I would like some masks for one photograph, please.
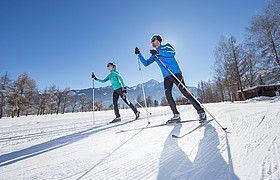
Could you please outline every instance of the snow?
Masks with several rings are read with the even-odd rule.
[[[5,118],[0,120],[0,179],[140,179],[240,179],[280,179],[280,142],[279,138],[280,128],[280,97],[268,98],[263,97],[252,99],[244,102],[203,104],[215,116],[219,123],[228,128],[226,132],[214,121],[197,130],[181,139],[171,138],[172,134],[178,135],[188,132],[199,124],[195,122],[124,132],[120,132],[119,129],[131,129],[147,126],[146,112],[141,108],[141,120],[131,121],[135,116],[130,109],[121,110],[122,122],[115,124],[105,125],[114,118],[113,111],[95,112],[95,124],[93,125],[92,113],[78,113],[59,115],[31,116],[11,119]],[[169,107],[157,107],[148,109],[152,114],[149,119],[152,125],[164,123],[172,115]],[[190,105],[177,106],[183,120],[198,118],[194,108]]]

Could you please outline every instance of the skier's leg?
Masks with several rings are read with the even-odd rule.
[[[175,83],[178,87],[181,92],[185,97],[189,99],[192,104],[197,111],[198,115],[199,114],[204,112],[204,110],[200,105],[186,90],[181,84],[180,86],[180,83],[173,77],[175,81]],[[178,73],[180,74],[175,74],[176,77],[181,81],[183,85],[185,85],[184,80],[182,76],[182,74]]]
[[[116,117],[116,118],[120,117],[118,105],[118,101],[119,95],[116,91],[114,91],[113,96],[113,100],[114,110]]]
[[[137,110],[133,104],[128,100],[126,93],[125,93],[122,91],[119,92],[121,97],[123,100],[133,111],[135,114],[137,111]]]
[[[136,108],[128,99],[127,94],[122,91],[121,89],[117,89],[116,92],[123,100],[133,111],[136,117],[135,119],[138,119],[140,115],[140,113]]]
[[[164,86],[166,98],[171,109],[174,115],[177,114],[179,114],[178,110],[177,110],[175,102],[172,96],[172,93],[173,83],[174,82],[170,81],[171,76],[167,76],[169,77],[164,78]]]

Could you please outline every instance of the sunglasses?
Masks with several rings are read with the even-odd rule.
[[[152,42],[153,42],[158,39],[155,37],[153,37],[151,41]]]
[[[114,65],[109,63],[107,66],[108,68],[110,66],[114,68]]]

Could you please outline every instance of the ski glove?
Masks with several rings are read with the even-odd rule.
[[[93,72],[92,73],[92,77],[94,80],[98,80],[97,79]]]
[[[153,50],[150,50],[150,53],[154,56],[160,53],[159,52],[158,50],[151,49]]]
[[[135,53],[136,55],[140,54],[140,51],[138,47],[135,48]]]

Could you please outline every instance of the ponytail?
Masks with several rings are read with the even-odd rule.
[[[113,68],[116,72],[117,70],[117,66],[115,64]]]

